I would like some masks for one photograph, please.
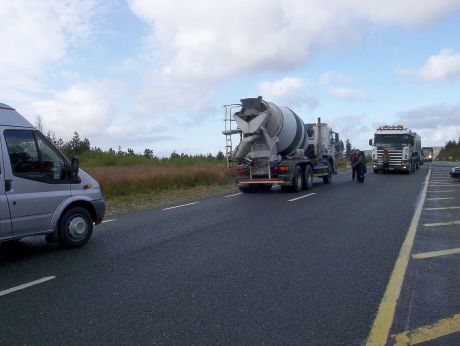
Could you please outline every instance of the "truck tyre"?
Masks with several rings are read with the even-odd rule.
[[[326,184],[330,184],[332,181],[332,168],[329,164],[329,168],[328,175],[323,177],[323,183]]]
[[[307,165],[305,168],[304,181],[304,186],[305,190],[308,190],[312,188],[313,184],[313,174],[312,169],[310,165]]]
[[[68,248],[74,248],[82,246],[88,242],[91,237],[93,230],[93,221],[90,214],[86,209],[79,207],[75,207],[66,211],[62,216],[59,222],[58,228],[59,240],[60,244]]]
[[[299,192],[303,190],[303,173],[302,169],[298,166],[296,166],[295,169],[292,180],[292,191],[295,192]]]

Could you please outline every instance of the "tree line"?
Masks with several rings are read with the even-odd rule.
[[[86,153],[104,153],[115,156],[122,157],[143,157],[149,159],[159,159],[154,153],[153,149],[147,148],[141,153],[136,153],[133,148],[128,148],[125,152],[120,145],[117,150],[110,148],[107,150],[103,150],[99,147],[91,147],[89,139],[85,137],[83,139],[75,130],[73,137],[67,142],[62,139],[57,137],[53,131],[48,131],[46,135],[49,140],[61,151],[68,157],[80,156]],[[216,156],[211,153],[203,154],[193,154],[178,153],[174,150],[167,159],[197,159],[216,160],[223,161],[225,157],[222,151],[219,151]]]

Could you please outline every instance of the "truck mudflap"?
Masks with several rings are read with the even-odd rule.
[[[323,177],[327,176],[331,173],[330,170],[330,166],[322,164],[319,164],[314,166],[314,170],[313,172],[315,177]]]

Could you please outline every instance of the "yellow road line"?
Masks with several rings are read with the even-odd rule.
[[[442,256],[456,254],[460,253],[460,248],[456,248],[454,249],[442,250],[438,251],[428,252],[416,254],[413,254],[412,257],[414,259],[424,259],[429,258]]]
[[[460,314],[455,314],[452,318],[448,318],[440,320],[435,324],[422,327],[416,329],[412,331],[405,332],[392,336],[395,340],[395,346],[414,345],[433,340],[455,333],[460,332]]]
[[[424,208],[424,210],[432,210],[430,211],[437,210],[445,210],[460,209],[460,206],[451,206],[449,207],[438,207],[428,208]]]
[[[402,285],[404,279],[414,240],[418,224],[426,196],[430,174],[429,170],[425,179],[423,191],[410,225],[405,239],[401,249],[389,282],[386,288],[385,293],[381,302],[366,344],[368,346],[385,345],[387,341],[390,329],[392,325],[395,313],[396,305],[399,298]]]
[[[423,226],[428,227],[433,227],[444,226],[455,225],[460,224],[460,219],[459,221],[455,220],[456,221],[452,221],[437,223],[431,223],[423,224]]]

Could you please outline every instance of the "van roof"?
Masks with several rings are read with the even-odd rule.
[[[5,104],[1,103],[0,104],[0,125],[7,126],[18,127],[22,127],[33,128],[34,126],[21,115],[13,108]]]

